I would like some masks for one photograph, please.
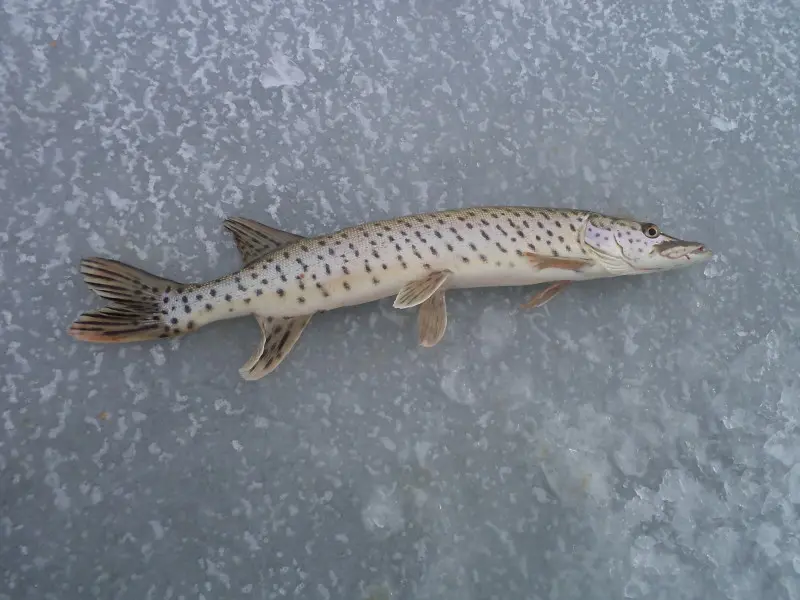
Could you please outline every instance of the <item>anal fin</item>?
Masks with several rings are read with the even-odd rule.
[[[433,271],[421,279],[409,282],[401,288],[396,297],[393,306],[400,309],[410,308],[421,304],[430,298],[445,282],[452,272],[448,270],[443,270],[439,271]]]
[[[443,290],[439,289],[431,296],[419,306],[418,323],[418,336],[420,345],[424,347],[433,347],[441,340],[444,335],[447,325],[447,314],[445,294]]]
[[[521,308],[530,309],[540,307],[562,292],[566,288],[573,282],[567,281],[560,281],[555,283],[554,283],[535,295],[527,302],[521,305]]]
[[[240,368],[239,372],[242,378],[249,381],[254,381],[260,379],[275,370],[291,350],[308,324],[313,315],[308,315],[297,317],[266,317],[254,314],[262,333],[260,343],[247,362]]]
[[[244,263],[248,264],[266,254],[288,244],[305,238],[302,236],[267,226],[257,221],[241,217],[232,217],[225,220],[223,224],[225,228],[233,234],[235,243],[243,259]]]

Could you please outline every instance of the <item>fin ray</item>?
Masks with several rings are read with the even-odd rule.
[[[244,263],[248,264],[264,255],[285,245],[306,238],[296,234],[271,227],[254,220],[241,217],[231,217],[224,221],[223,226],[232,233],[237,248],[242,256]]]
[[[447,314],[445,292],[439,289],[424,302],[419,306],[418,323],[418,332],[419,344],[424,347],[433,347],[443,338],[447,325]]]
[[[445,282],[453,272],[448,270],[443,270],[439,271],[433,271],[421,279],[416,280],[406,283],[400,290],[395,298],[393,306],[400,309],[412,308],[428,300]]]
[[[558,269],[578,271],[587,266],[591,265],[593,261],[586,259],[563,258],[551,256],[545,256],[527,251],[526,255],[531,263],[540,270],[544,270],[549,268],[554,269]]]
[[[166,295],[183,291],[188,286],[172,280],[158,277],[140,269],[114,260],[101,258],[89,258],[81,261],[80,270],[88,287],[98,295],[110,302],[102,308],[82,313],[69,327],[68,333],[78,341],[109,343],[145,341],[161,338],[173,337],[180,334],[166,324],[165,318],[161,313],[161,304]]]
[[[242,378],[248,381],[258,380],[275,370],[292,349],[311,319],[313,315],[308,315],[297,317],[280,317],[276,318],[254,315],[262,333],[259,345],[244,365],[240,368],[239,372]]]
[[[551,300],[569,286],[572,282],[568,281],[561,281],[554,283],[535,295],[527,302],[521,305],[521,308],[530,309],[541,307]]]

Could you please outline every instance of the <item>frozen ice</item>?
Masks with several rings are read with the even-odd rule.
[[[795,2],[548,2],[460,0],[454,3],[290,1],[257,2],[4,0],[0,16],[0,340],[0,600],[98,598],[288,598],[373,600],[610,599],[800,600],[800,229],[798,103],[800,10]],[[261,382],[245,383],[237,373],[259,340],[252,318],[221,323],[170,343],[103,346],[74,343],[64,332],[78,312],[99,305],[76,271],[80,258],[99,253],[183,282],[211,279],[237,268],[241,259],[221,223],[227,216],[242,215],[306,236],[366,220],[478,204],[521,204],[589,208],[656,221],[670,234],[703,242],[717,253],[709,263],[683,271],[576,284],[538,311],[516,308],[539,290],[511,288],[448,292],[448,330],[436,348],[417,348],[416,312],[393,310],[390,300],[317,315],[281,368]]]

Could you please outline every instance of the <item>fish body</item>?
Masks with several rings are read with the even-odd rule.
[[[308,238],[281,231],[248,219],[232,218],[224,223],[233,234],[246,265],[238,271],[202,284],[184,284],[163,279],[121,263],[97,258],[84,260],[81,267],[88,285],[111,303],[105,308],[81,315],[69,330],[76,339],[93,342],[130,342],[179,336],[219,320],[254,315],[262,329],[262,343],[240,373],[247,379],[259,379],[279,365],[315,313],[395,297],[394,307],[405,309],[419,307],[420,344],[431,347],[442,338],[446,324],[445,292],[455,289],[554,283],[526,305],[537,306],[549,300],[571,282],[668,270],[708,260],[711,254],[701,243],[683,241],[663,234],[656,225],[612,217],[589,211],[514,206],[467,208],[406,216],[358,225],[328,234]]]

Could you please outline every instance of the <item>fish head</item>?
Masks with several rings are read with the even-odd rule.
[[[633,274],[645,272],[665,271],[705,262],[714,255],[706,246],[698,242],[682,240],[666,234],[654,223],[637,221],[632,219],[611,217],[594,213],[586,220],[582,234],[582,241],[596,259],[611,272],[617,274]]]

